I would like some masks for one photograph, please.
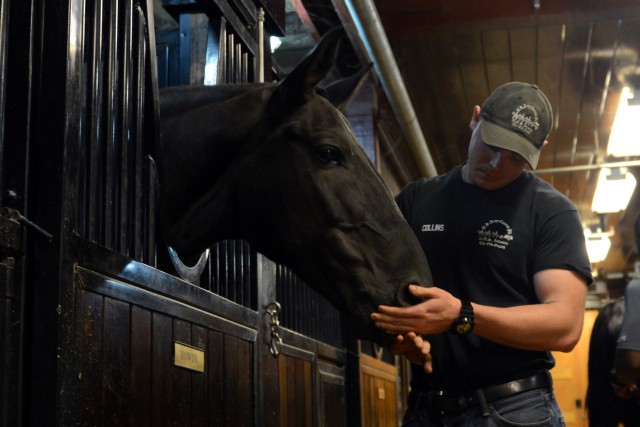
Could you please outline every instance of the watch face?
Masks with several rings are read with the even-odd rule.
[[[464,321],[459,323],[456,325],[456,332],[461,335],[467,334],[467,333],[471,332],[472,328],[470,323],[468,321]]]
[[[471,303],[467,300],[461,300],[462,307],[461,305],[460,317],[453,321],[449,331],[457,335],[466,335],[472,332],[475,326],[474,320],[473,309]]]

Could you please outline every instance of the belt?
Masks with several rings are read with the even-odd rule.
[[[535,389],[552,387],[552,380],[548,371],[545,372],[521,379],[494,386],[487,387],[468,394],[450,395],[441,391],[433,391],[426,394],[426,399],[418,399],[418,405],[421,406],[425,405],[427,410],[431,413],[442,415],[449,413],[456,413],[471,407],[490,403],[516,394]]]

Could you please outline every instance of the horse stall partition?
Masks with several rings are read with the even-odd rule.
[[[16,215],[27,215],[25,199],[17,199],[18,194],[23,195],[26,182],[26,174],[23,168],[26,156],[26,147],[7,142],[7,138],[17,137],[26,133],[24,116],[27,112],[26,105],[12,103],[17,97],[16,90],[29,82],[15,74],[14,87],[7,86],[7,79],[14,76],[7,66],[9,59],[16,60],[15,70],[24,71],[25,62],[9,56],[9,26],[10,0],[2,0],[0,5],[0,200],[1,211],[0,216],[0,379],[0,425],[7,426],[17,423],[20,419],[21,403],[19,396],[19,386],[22,376],[21,350],[24,346],[24,339],[19,328],[24,317],[21,308],[24,295],[23,264],[24,241],[21,226]],[[11,37],[18,37],[19,32],[15,29]]]
[[[171,41],[156,51],[152,0],[72,0],[53,2],[38,0],[1,0],[0,5],[0,147],[2,210],[0,218],[0,283],[2,290],[2,425],[234,425],[346,425],[359,418],[358,407],[348,404],[359,391],[349,390],[348,377],[358,386],[358,375],[347,371],[356,351],[345,336],[342,315],[323,298],[299,281],[289,270],[266,259],[241,241],[223,241],[213,247],[203,275],[194,285],[173,275],[158,228],[156,174],[153,157],[158,141],[158,74],[167,82],[190,82],[192,68],[155,62],[189,51],[226,57],[225,65],[216,68],[216,79],[255,80],[257,64],[256,8],[253,3],[213,1],[164,0],[181,25],[187,25],[183,14],[205,11],[208,19],[205,47]],[[266,25],[276,29],[283,2],[270,1]],[[229,60],[232,51],[240,60]],[[176,81],[175,69],[183,72]]]

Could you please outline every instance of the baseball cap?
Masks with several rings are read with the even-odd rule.
[[[506,149],[517,153],[525,159],[534,170],[537,165],[541,149],[552,128],[553,123],[552,108],[550,102],[537,85],[519,82],[512,82],[503,85],[494,90],[483,103],[481,113],[483,120],[480,131],[482,139],[486,144]]]

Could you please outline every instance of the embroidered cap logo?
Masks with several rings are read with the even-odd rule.
[[[538,114],[533,106],[528,104],[524,104],[517,107],[512,113],[512,126],[520,130],[528,135],[539,128]]]

